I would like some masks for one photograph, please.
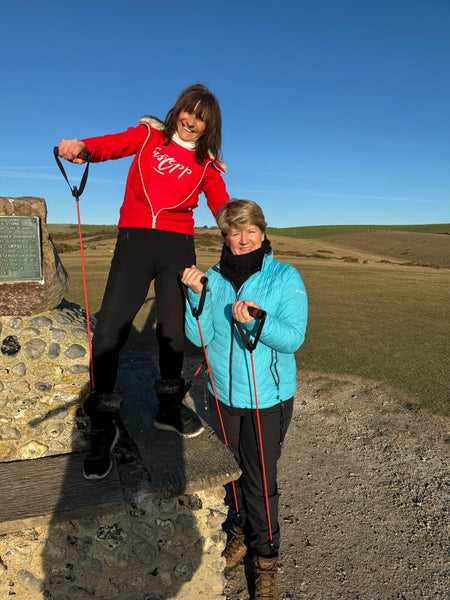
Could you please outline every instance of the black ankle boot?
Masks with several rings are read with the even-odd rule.
[[[83,408],[85,414],[91,418],[97,415],[110,414],[114,419],[118,418],[122,402],[118,392],[105,393],[92,391],[84,403]]]
[[[158,409],[154,424],[156,428],[162,430],[173,431],[184,437],[195,437],[202,433],[204,428],[196,414],[182,404],[185,393],[185,384],[183,379],[163,380],[162,379],[155,382],[155,388],[158,398]]]
[[[101,479],[107,476],[112,468],[112,453],[119,437],[119,430],[116,423],[120,420],[119,413],[121,405],[121,401],[120,397],[116,392],[108,393],[103,393],[91,392],[83,406],[85,414],[89,417],[91,426],[89,435],[90,445],[89,451],[84,461],[83,470],[83,474],[86,479]]]
[[[90,441],[90,449],[88,454],[85,458],[83,466],[83,476],[87,479],[101,479],[107,476],[112,468],[112,454],[119,437],[119,430],[114,420],[108,415],[102,419],[98,417],[91,419],[91,427],[89,439]]]

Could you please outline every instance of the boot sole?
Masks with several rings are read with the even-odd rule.
[[[176,428],[168,424],[158,422],[154,420],[153,424],[156,429],[163,431],[169,431],[177,433],[180,436],[186,438],[193,438],[199,436],[204,430],[203,425],[198,431],[191,433],[182,433]]]

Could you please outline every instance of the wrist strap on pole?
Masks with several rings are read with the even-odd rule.
[[[73,195],[77,201],[82,194],[84,190],[86,184],[89,171],[90,160],[91,156],[90,153],[84,150],[81,154],[81,158],[86,161],[86,165],[79,187],[75,185],[71,186],[64,168],[58,154],[58,147],[54,146],[54,154],[55,160],[62,174],[69,186]]]

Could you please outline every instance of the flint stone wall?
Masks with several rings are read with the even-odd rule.
[[[0,462],[30,459],[87,450],[86,427],[86,418],[80,407],[88,393],[89,379],[89,354],[86,315],[79,305],[65,301],[52,310],[29,316],[0,316]]]
[[[61,262],[48,232],[46,220],[47,212],[45,200],[41,198],[29,197],[20,197],[14,198],[0,197],[0,215],[11,216],[32,216],[39,217],[41,233],[43,282],[12,282],[0,283],[0,315],[30,315],[52,309],[59,304],[68,288],[68,276]]]
[[[226,516],[223,487],[165,498],[157,494],[139,493],[130,501],[115,510],[35,527],[0,536],[0,599],[12,597],[18,600],[79,600],[88,598],[127,600],[223,600],[225,560],[221,555],[227,538],[221,527]]]

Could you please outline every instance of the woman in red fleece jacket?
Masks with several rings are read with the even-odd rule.
[[[154,425],[160,429],[175,431],[186,438],[201,434],[203,428],[199,420],[182,406],[185,385],[181,377],[184,337],[184,302],[177,275],[195,262],[193,209],[197,206],[200,192],[204,192],[209,207],[214,215],[229,199],[222,176],[225,170],[220,158],[221,142],[221,111],[215,96],[202,84],[194,84],[183,90],[163,122],[153,117],[142,117],[136,127],[130,127],[125,132],[86,139],[63,139],[59,146],[59,156],[82,165],[81,152],[87,150],[93,163],[135,155],[128,174],[123,204],[120,210],[119,229],[115,251],[93,339],[93,370],[95,389],[85,404],[85,409],[91,420],[91,450],[84,463],[84,476],[90,479],[106,477],[111,468],[111,452],[117,440],[118,431],[114,421],[121,401],[114,391],[120,352],[128,336],[135,316],[145,300],[151,280],[155,280],[160,377],[155,383],[158,400],[158,410]]]

